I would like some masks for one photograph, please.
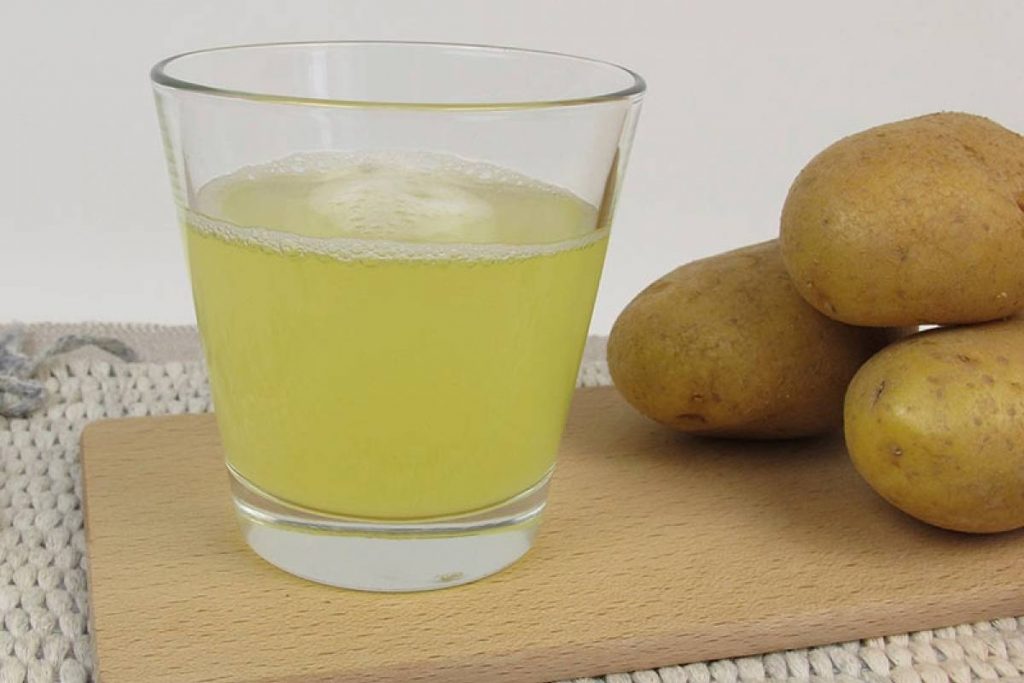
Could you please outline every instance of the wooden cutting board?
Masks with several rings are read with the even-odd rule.
[[[927,527],[892,509],[865,486],[850,466],[839,438],[770,444],[700,440],[677,436],[635,414],[610,388],[578,392],[564,441],[546,518],[534,549],[514,567],[474,585],[420,594],[368,594],[311,584],[275,569],[248,550],[236,529],[213,416],[184,416],[111,421],[92,424],[82,437],[92,606],[100,675],[104,683],[435,681],[449,683],[540,682],[841,641],[1024,613],[1024,534],[973,537]]]

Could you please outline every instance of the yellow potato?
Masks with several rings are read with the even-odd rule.
[[[850,327],[820,314],[800,298],[783,267],[776,240],[687,264],[668,274],[641,292],[618,317],[608,341],[608,364],[616,386],[627,401],[646,416],[681,431],[694,434],[755,438],[781,438],[811,435],[837,428],[841,424],[843,394],[858,367],[893,336],[889,330]]]
[[[849,453],[858,471],[881,496],[907,513],[933,525],[964,532],[995,532],[1024,527],[1024,320],[1009,320],[968,327],[936,329],[912,336],[880,352],[860,369],[851,383],[845,401],[845,432]]]
[[[832,318],[855,325],[893,326],[972,323],[1002,318],[1024,309],[1024,138],[987,119],[966,114],[940,113],[879,126],[839,140],[812,159],[794,181],[782,211],[780,238],[785,265],[803,297],[815,307]]]

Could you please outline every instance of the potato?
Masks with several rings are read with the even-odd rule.
[[[858,471],[883,498],[912,516],[939,527],[966,532],[995,532],[1024,527],[1024,320],[1010,320],[968,327],[936,329],[912,336],[880,352],[860,369],[851,383],[845,401],[845,433],[849,453]]]
[[[1024,138],[989,120],[968,114],[940,113],[879,126],[838,141],[815,157],[795,179],[782,210],[780,238],[785,265],[804,298],[820,311],[837,320],[857,325],[892,326],[971,323],[1003,318],[1024,308]]]
[[[784,269],[776,240],[690,263],[669,273],[642,291],[617,318],[608,342],[608,364],[616,386],[628,402],[648,417],[681,431],[694,434],[767,439],[806,436],[837,428],[841,423],[843,394],[849,381],[861,364],[892,337],[889,330],[851,327],[831,320],[802,301]]]

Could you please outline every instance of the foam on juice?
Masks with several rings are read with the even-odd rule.
[[[565,249],[582,247],[607,236],[596,224],[597,209],[568,192],[497,166],[431,153],[320,153],[296,154],[269,164],[249,167],[207,183],[197,194],[197,211],[187,214],[187,221],[194,229],[278,251],[302,251],[340,259],[485,260],[532,257]]]

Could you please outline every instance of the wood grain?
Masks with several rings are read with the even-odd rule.
[[[569,421],[547,514],[535,548],[513,568],[473,585],[421,594],[367,594],[314,585],[279,571],[247,550],[234,523],[215,424],[210,415],[96,422],[82,437],[92,606],[100,675],[105,683],[315,681],[539,682],[812,645],[1024,613],[1024,534],[975,537],[930,528],[899,513],[873,494],[852,470],[839,439],[764,444],[680,438],[634,414],[610,388],[579,391]]]

